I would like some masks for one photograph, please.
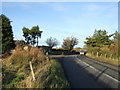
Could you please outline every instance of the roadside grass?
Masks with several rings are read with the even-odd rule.
[[[56,60],[51,60],[47,67],[45,66],[43,66],[47,68],[44,68],[43,73],[42,71],[41,76],[40,73],[36,74],[40,76],[38,77],[37,80],[37,85],[36,83],[37,86],[35,87],[39,88],[43,87],[41,88],[70,88],[70,85],[65,77],[64,72],[60,63]]]
[[[114,59],[106,58],[102,56],[96,57],[98,56],[92,55],[91,55],[88,53],[85,55],[96,60],[98,60],[112,65],[119,66],[120,66],[119,60],[118,59]]]
[[[30,51],[26,51],[19,47],[20,48],[17,48],[15,52],[9,57],[2,59],[2,87],[5,88],[68,88],[70,87],[68,82],[64,75],[64,73],[61,64],[56,60],[47,60],[47,56],[44,55],[42,51],[37,48],[31,48]],[[35,82],[33,81],[29,64],[29,60],[30,61],[32,62],[33,70],[35,74],[35,78],[36,78]]]

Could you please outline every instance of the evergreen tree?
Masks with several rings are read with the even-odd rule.
[[[41,33],[43,32],[39,30],[39,26],[33,26],[32,29],[31,29],[24,27],[23,27],[22,31],[23,29],[23,35],[25,38],[26,43],[29,44],[33,45],[34,46],[37,42],[37,47],[38,45],[38,38],[41,38]],[[36,39],[37,39],[37,40],[36,41]]]
[[[36,42],[38,47],[38,38],[41,38],[41,33],[43,32],[39,30],[39,26],[37,25],[38,26],[33,26],[31,30],[31,34],[30,32],[32,39],[31,43],[32,41],[32,45],[36,44]],[[36,41],[36,39],[37,39],[37,40]]]
[[[102,47],[106,45],[111,45],[112,44],[112,40],[110,40],[110,37],[114,35],[113,34],[109,35],[108,36],[106,30],[95,30],[95,31],[92,37],[87,37],[85,43],[86,44],[88,45],[86,46],[98,47]]]
[[[25,38],[26,44],[30,44],[31,40],[30,34],[30,30],[28,28],[24,27],[23,26],[22,32],[23,30],[23,35]]]
[[[10,25],[11,21],[10,22],[9,18],[2,14],[1,16],[0,14],[0,19],[2,22],[1,28],[2,27],[1,29],[0,29],[2,33],[1,35],[2,37],[2,53],[6,53],[5,52],[10,50],[11,49],[15,47],[15,44],[13,38],[13,33],[11,23]]]

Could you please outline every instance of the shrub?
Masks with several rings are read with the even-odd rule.
[[[25,50],[21,47],[16,47],[16,48],[15,52],[11,56],[8,61],[6,60],[7,61],[3,63],[5,68],[3,71],[4,78],[3,76],[3,78],[4,82],[2,86],[5,88],[33,88],[37,87],[42,88],[62,88],[69,87],[69,84],[64,76],[64,71],[63,73],[62,67],[57,61],[53,60],[51,60],[48,64],[46,57],[43,52],[42,49],[37,48],[33,47],[29,49],[31,50]],[[35,74],[36,81],[34,83],[32,80],[31,72],[29,64],[29,60],[30,61],[32,62],[33,70]]]
[[[37,63],[37,64],[42,62],[46,60],[46,56],[43,54],[42,50],[35,47],[33,47],[29,50],[24,50],[23,47],[18,47],[20,46],[16,47],[15,51],[11,57],[10,58],[11,61],[13,65],[18,65],[16,66],[20,68],[24,65],[30,64],[29,63],[29,61],[32,61],[32,63]]]
[[[18,46],[22,47],[26,44],[24,40],[15,40],[15,45]]]

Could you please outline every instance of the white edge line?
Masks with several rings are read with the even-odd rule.
[[[87,64],[87,63],[82,61],[76,57],[78,60],[87,65],[96,71],[99,71],[97,72],[102,73],[100,71],[89,64]],[[116,79],[107,74],[104,73],[102,74],[110,78],[119,83],[120,83],[120,81],[119,81]]]

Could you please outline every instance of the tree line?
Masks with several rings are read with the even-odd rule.
[[[118,46],[118,42],[119,40],[118,39],[120,35],[116,30],[113,34],[108,35],[107,31],[105,30],[103,30],[99,29],[101,30],[95,30],[93,35],[86,38],[86,41],[83,43],[85,43],[87,48],[89,52],[95,54],[93,55],[98,54],[98,56],[103,54],[107,56],[113,55],[114,57],[118,57],[118,48],[120,48],[120,46]]]
[[[25,38],[25,42],[24,40],[19,40],[15,41],[13,35],[13,33],[10,19],[6,16],[2,14],[1,16],[0,14],[0,33],[1,31],[0,38],[0,42],[2,42],[2,45],[0,46],[2,51],[0,52],[3,53],[4,53],[10,50],[15,47],[16,43],[18,45],[30,45],[35,46],[35,44],[38,48],[39,44],[38,46],[39,40],[40,37],[41,39],[41,36],[43,32],[44,31],[41,31],[38,25],[36,26],[34,26],[30,29],[25,27],[22,28],[23,36]],[[110,55],[111,53],[115,56],[118,56],[118,50],[120,47],[119,45],[118,47],[119,40],[118,36],[120,36],[120,35],[117,31],[112,34],[108,35],[107,31],[105,30],[95,30],[93,35],[86,38],[86,41],[84,41],[85,45],[86,46],[88,51],[91,52],[95,53],[98,52],[100,54],[108,53],[106,54]],[[67,37],[63,39],[63,43],[61,47],[65,49],[70,51],[73,50],[74,46],[78,44],[79,42],[79,40],[77,38],[73,37]],[[59,45],[59,43],[57,39],[52,37],[49,38],[45,41],[49,48],[50,47],[52,49],[54,47],[58,45]]]
[[[1,16],[0,14],[0,33],[1,31],[0,40],[2,44],[1,47],[2,48],[1,53],[3,53],[4,55],[4,53],[9,51],[14,48],[15,48],[16,43],[18,45],[30,45],[35,46],[36,43],[38,45],[36,45],[38,48],[39,39],[39,37],[40,39],[43,31],[42,32],[37,24],[37,26],[33,26],[31,29],[24,27],[22,28],[23,34],[24,39],[25,37],[25,41],[23,40],[14,40],[12,28],[10,19],[6,16],[2,14]],[[62,46],[64,49],[71,50],[75,47],[74,46],[78,44],[78,39],[74,37],[68,37],[63,40],[63,44]],[[52,49],[54,47],[58,45],[59,45],[59,43],[57,39],[52,37],[49,38],[45,41],[49,48],[50,47]]]

